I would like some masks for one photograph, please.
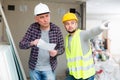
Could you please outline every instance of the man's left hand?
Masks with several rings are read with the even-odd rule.
[[[56,50],[50,50],[49,52],[50,56],[55,57],[57,55],[58,51]]]

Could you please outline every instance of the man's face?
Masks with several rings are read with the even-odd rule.
[[[76,30],[78,26],[76,20],[70,20],[65,22],[64,21],[64,26],[67,32],[70,33],[74,33]]]
[[[43,14],[36,16],[36,20],[41,26],[42,27],[46,28],[49,27],[50,23],[50,13],[47,13]]]

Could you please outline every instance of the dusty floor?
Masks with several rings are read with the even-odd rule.
[[[57,79],[55,80],[64,80],[65,79],[64,75],[63,77],[57,77]],[[29,78],[28,80],[30,80]]]

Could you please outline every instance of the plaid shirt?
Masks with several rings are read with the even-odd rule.
[[[32,24],[31,24],[22,40],[19,42],[19,45],[20,49],[27,49],[31,48],[31,52],[29,60],[29,68],[34,70],[37,62],[39,48],[35,46],[30,46],[30,42],[35,40],[36,39],[40,39],[41,35],[40,25],[38,23],[34,23]],[[59,27],[58,28],[55,24],[51,23],[50,23],[49,38],[49,43],[55,43],[57,44],[55,48],[55,50],[58,50],[58,55],[54,57],[51,57],[50,55],[50,62],[52,70],[54,71],[57,65],[57,56],[64,53],[64,43],[63,36]]]

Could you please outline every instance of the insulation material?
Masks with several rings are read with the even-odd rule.
[[[0,57],[1,55],[0,62],[0,80],[20,80],[18,78],[17,71],[13,57],[13,55],[11,49],[10,50],[10,45],[1,45],[0,43]]]

